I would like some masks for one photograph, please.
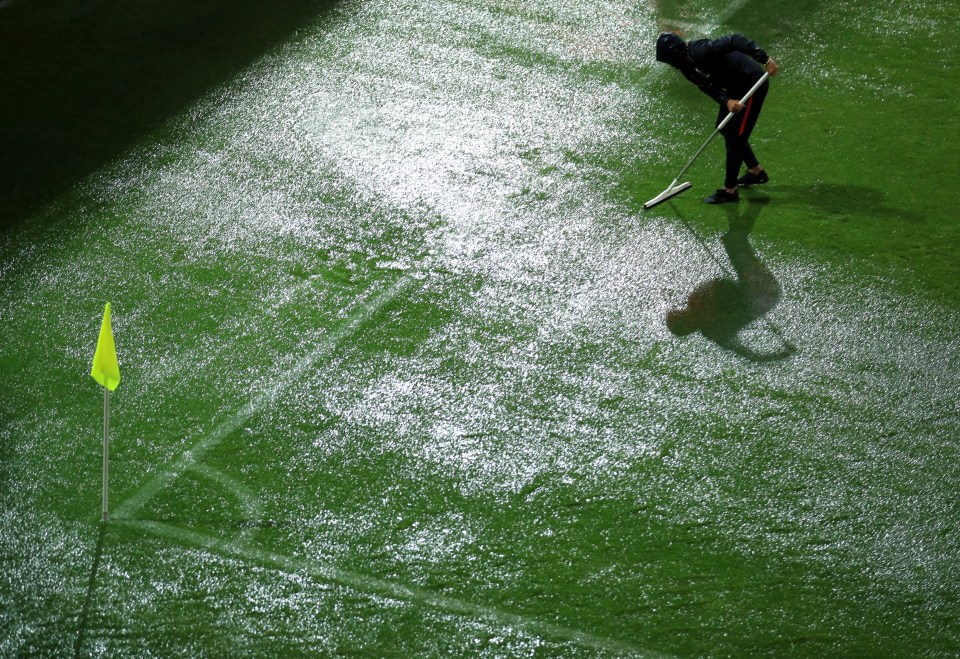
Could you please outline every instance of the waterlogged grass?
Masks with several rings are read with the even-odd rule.
[[[158,5],[135,15],[94,1],[61,12],[20,1],[1,9],[5,49],[41,40],[45,57],[4,70],[15,89],[0,133],[11,146],[0,259],[0,451],[0,655],[698,656],[702,655],[947,656],[958,652],[958,468],[957,231],[949,184],[960,168],[949,141],[956,76],[923,47],[933,35],[947,57],[955,50],[956,8],[917,2],[882,8],[864,2],[820,3],[547,3],[433,1],[271,7],[269,22],[244,3],[173,12]],[[781,61],[754,143],[773,180],[733,207],[714,209],[698,201],[719,183],[721,147],[713,145],[689,172],[694,188],[649,212],[642,209],[706,139],[715,111],[706,97],[653,59],[650,45],[658,30],[677,26],[692,37],[736,30],[753,36]],[[102,396],[87,374],[104,301],[111,300],[123,381],[112,399],[111,520],[100,525]],[[56,94],[43,84],[61,62],[90,51],[90,93]],[[139,48],[127,58],[113,58],[109,25],[136,27]],[[683,337],[666,323],[680,310],[700,329]],[[63,129],[65,115],[86,118],[91,128]],[[191,66],[181,66],[179,44],[192,44]],[[97,23],[97,40],[79,36]]]

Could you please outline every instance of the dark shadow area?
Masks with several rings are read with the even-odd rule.
[[[685,308],[669,310],[665,318],[670,332],[679,337],[699,332],[722,348],[729,350],[750,361],[759,362],[782,360],[795,353],[796,349],[770,322],[766,323],[780,340],[782,347],[775,352],[761,352],[743,344],[740,333],[750,324],[765,317],[781,299],[781,288],[779,283],[749,243],[749,236],[761,211],[770,200],[766,197],[745,198],[738,204],[726,204],[729,226],[721,239],[735,275],[716,278],[700,284],[688,295]],[[724,271],[729,271],[698,236],[699,240]]]
[[[82,611],[79,618],[77,636],[74,649],[74,656],[79,657],[83,656],[82,651],[87,629],[90,612],[92,605],[94,593],[96,589],[98,574],[103,552],[107,523],[102,521],[100,524],[93,565],[90,574],[88,581],[87,591]]]
[[[776,184],[775,190],[784,203],[801,205],[815,209],[824,215],[853,215],[902,222],[921,223],[926,220],[923,215],[909,209],[888,205],[888,196],[884,191],[866,186],[817,182],[808,186]]]
[[[0,7],[0,89],[4,90],[0,110],[0,231],[17,225],[28,213],[62,194],[86,176],[117,157],[166,120],[294,34],[296,30],[332,12],[338,0],[200,0],[186,4],[149,0],[122,2],[103,0],[49,0],[38,2],[23,0]]]

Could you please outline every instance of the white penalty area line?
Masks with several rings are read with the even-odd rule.
[[[121,519],[133,517],[155,494],[191,468],[197,468],[204,456],[256,414],[271,404],[284,389],[301,379],[303,373],[319,360],[328,355],[343,341],[357,332],[363,325],[413,284],[417,270],[406,274],[386,289],[373,296],[360,306],[343,325],[326,337],[318,347],[295,364],[274,378],[272,387],[257,393],[235,414],[221,423],[182,453],[177,459],[114,509],[112,517]]]
[[[696,33],[709,34],[721,26],[733,15],[745,6],[750,0],[734,0],[716,15],[715,22],[706,22],[700,23],[664,18],[663,21],[678,28]]]
[[[720,23],[724,22],[749,2],[749,0],[734,0],[731,4],[726,7],[723,11],[721,11],[717,18]]]
[[[367,595],[384,597],[434,608],[445,612],[484,620],[504,628],[519,628],[543,637],[561,640],[622,656],[649,657],[666,657],[670,656],[637,648],[627,643],[598,636],[493,607],[475,603],[320,563],[309,559],[292,557],[161,522],[141,520],[116,520],[121,524],[142,529],[156,536],[168,539],[292,574],[305,575],[316,580],[341,585]]]

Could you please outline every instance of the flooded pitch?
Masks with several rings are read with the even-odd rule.
[[[910,269],[893,270],[866,249],[847,260],[829,258],[806,233],[825,214],[868,235],[944,209],[945,196],[911,207],[873,192],[854,176],[823,182],[810,154],[792,150],[824,127],[786,122],[787,106],[813,89],[824,102],[877,91],[792,26],[889,25],[897,8],[800,3],[765,27],[748,2],[706,3],[433,1],[341,3],[5,232],[1,270],[3,495],[8,505],[0,519],[0,654],[364,654],[516,656],[949,653],[958,649],[958,376],[957,305],[907,285]],[[782,176],[729,209],[704,209],[698,199],[719,174],[719,146],[692,171],[697,189],[651,211],[640,210],[705,138],[714,109],[653,62],[652,37],[667,27],[714,34],[751,28],[783,57],[757,136]],[[99,393],[86,374],[105,300],[110,300],[123,380],[113,399],[113,514],[108,526],[97,528]],[[897,22],[906,36],[949,31],[945,23]],[[840,209],[825,202],[840,190],[854,201]]]

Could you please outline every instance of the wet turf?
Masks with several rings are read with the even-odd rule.
[[[958,239],[952,183],[960,169],[950,136],[957,134],[956,7],[928,3],[796,2],[524,3],[492,0],[274,5],[206,2],[182,11],[152,1],[126,13],[106,2],[40,4],[19,0],[0,9],[3,88],[17,90],[2,107],[2,196],[0,405],[0,654],[216,656],[310,654],[544,656],[680,655],[941,656],[960,652],[958,405]],[[641,204],[664,188],[710,130],[711,102],[671,71],[655,65],[649,43],[664,27],[683,27],[692,36],[742,30],[782,62],[754,139],[772,181],[722,209],[700,203],[719,178],[719,145],[688,173],[694,189],[647,212]],[[101,527],[99,519],[101,398],[88,372],[104,301],[111,300],[123,381],[112,400],[112,520]]]

